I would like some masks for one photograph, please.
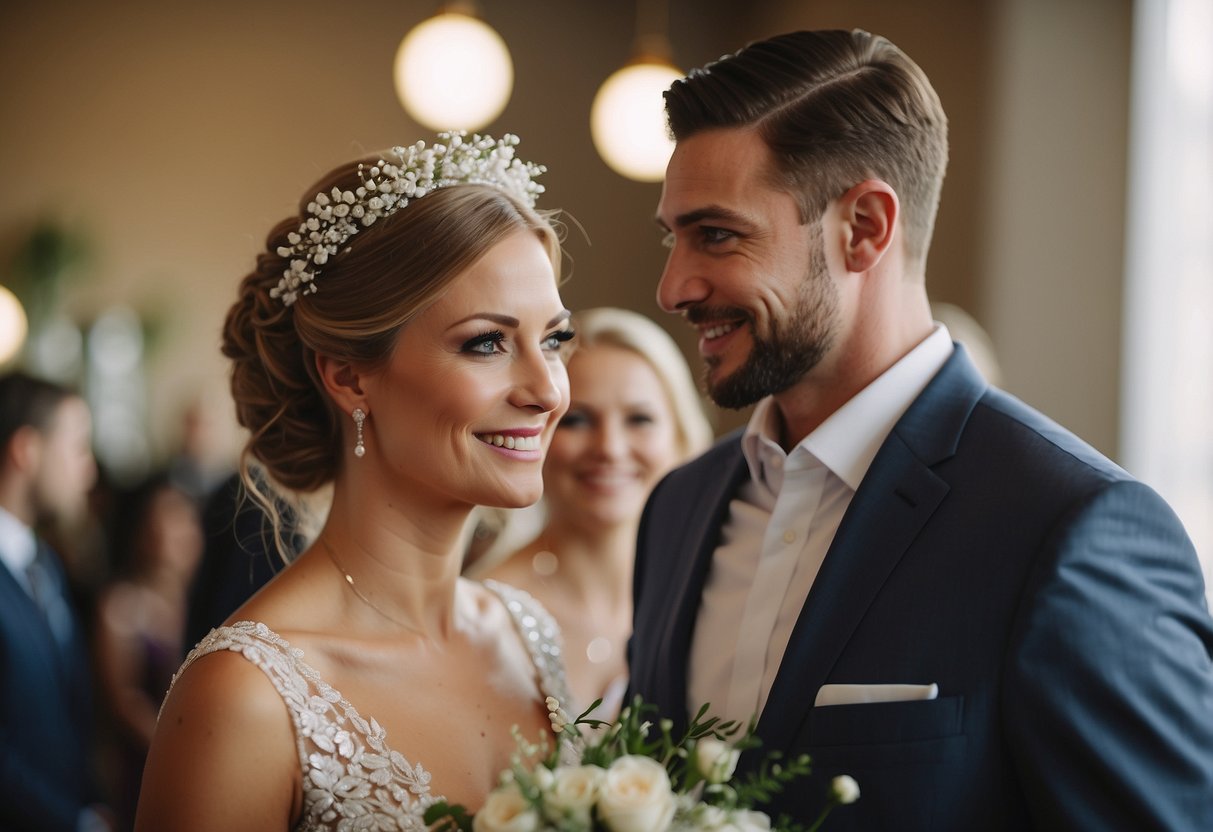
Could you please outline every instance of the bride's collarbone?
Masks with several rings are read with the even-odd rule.
[[[543,695],[533,661],[505,608],[492,598],[473,596],[476,608],[463,607],[468,614],[449,637],[438,642],[413,633],[378,630],[365,631],[348,626],[302,627],[279,634],[303,653],[303,660],[364,719],[373,719],[384,729],[386,746],[431,772],[434,792],[469,806],[480,804],[517,747],[511,730],[515,725],[530,743],[545,737],[551,742]]]
[[[454,638],[439,646],[418,638],[370,639],[331,635],[302,638],[303,659],[363,717],[374,717],[388,732],[388,745],[412,757],[405,743],[423,741],[437,725],[439,738],[452,730],[449,723],[463,720],[472,739],[481,736],[480,722],[511,719],[525,730],[528,722],[543,728],[546,720],[543,698],[529,654],[516,638],[479,639]],[[509,741],[510,722],[506,722],[500,733]]]
[[[534,673],[533,664],[520,636],[504,622],[495,627],[457,628],[447,636],[438,638],[412,632],[385,630],[363,631],[346,623],[341,626],[309,631],[298,630],[282,632],[284,638],[303,652],[304,660],[336,688],[340,686],[327,677],[378,677],[400,675],[419,681],[427,678],[448,679],[465,669],[482,678],[489,671],[516,670],[520,678],[530,679]]]
[[[508,766],[517,745],[512,729],[516,726],[528,742],[552,741],[541,695],[533,683],[519,685],[514,673],[491,668],[480,662],[446,654],[433,661],[399,663],[392,667],[378,660],[347,667],[340,681],[330,682],[362,717],[374,720],[386,731],[385,744],[431,774],[434,793],[467,806],[479,806],[497,781],[498,774]]]

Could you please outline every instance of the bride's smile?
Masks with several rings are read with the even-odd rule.
[[[486,444],[511,451],[524,452],[531,452],[540,450],[540,442],[539,435],[542,429],[521,430],[476,434],[477,438]]]

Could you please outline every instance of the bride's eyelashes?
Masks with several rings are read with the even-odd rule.
[[[465,341],[461,348],[461,352],[484,355],[491,355],[503,351],[501,347],[505,339],[505,334],[500,330],[491,330],[477,335]]]
[[[461,352],[479,355],[491,355],[504,352],[504,345],[507,337],[502,330],[497,329],[477,334],[463,343],[460,349]],[[544,349],[555,352],[559,352],[565,344],[573,340],[576,333],[570,328],[564,328],[550,333],[544,337],[542,344]]]

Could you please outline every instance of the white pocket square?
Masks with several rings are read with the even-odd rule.
[[[923,700],[930,700],[938,698],[938,685],[933,683],[928,685],[906,684],[828,684],[821,686],[816,696],[814,707],[838,705]]]

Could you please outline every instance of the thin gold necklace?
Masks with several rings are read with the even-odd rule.
[[[330,560],[343,577],[350,588],[357,598],[387,620],[403,628],[420,635],[426,635],[425,631],[413,624],[399,620],[381,608],[358,588],[353,577],[348,573],[340,563],[334,549],[325,537],[321,536],[320,541],[327,553]]]

